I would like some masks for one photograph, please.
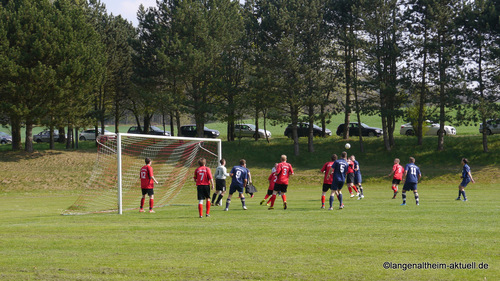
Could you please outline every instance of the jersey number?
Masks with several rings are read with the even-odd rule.
[[[141,179],[146,179],[146,173],[147,175],[146,171],[141,171]]]
[[[410,169],[410,174],[414,176],[416,176],[416,168],[412,167]]]

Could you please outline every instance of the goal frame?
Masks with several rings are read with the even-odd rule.
[[[216,142],[217,144],[217,157],[219,161],[222,159],[222,139],[204,138],[180,137],[172,136],[150,135],[144,134],[116,133],[117,141],[116,145],[117,151],[117,175],[118,195],[117,193],[118,201],[118,214],[123,214],[122,197],[122,137],[133,137],[153,139],[164,139],[193,141]]]

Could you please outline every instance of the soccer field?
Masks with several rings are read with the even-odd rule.
[[[339,211],[337,199],[334,211],[320,210],[320,187],[294,185],[293,178],[287,196],[289,207],[286,211],[281,208],[281,199],[277,198],[277,208],[271,211],[259,204],[266,191],[261,189],[252,199],[247,199],[248,211],[242,210],[239,200],[233,199],[229,212],[223,212],[223,207],[213,207],[209,218],[198,218],[194,189],[181,192],[192,193],[193,205],[158,207],[155,214],[128,211],[123,214],[95,214],[76,216],[60,216],[61,212],[75,201],[77,195],[66,191],[41,191],[29,193],[3,193],[0,198],[0,280],[500,280],[499,221],[500,189],[497,184],[474,184],[467,189],[468,202],[455,201],[458,184],[434,184],[430,181],[419,184],[420,206],[415,206],[413,195],[409,193],[407,206],[400,206],[401,197],[393,201],[389,183],[364,184],[366,199],[345,198],[345,209]]]

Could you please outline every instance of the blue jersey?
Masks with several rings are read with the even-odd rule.
[[[340,160],[336,160],[332,166],[333,170],[334,168],[333,177],[333,181],[336,182],[344,182],[346,177],[348,165],[347,161],[344,159],[338,159]]]
[[[420,168],[413,163],[408,163],[405,168],[405,172],[407,173],[406,178],[406,183],[418,183],[419,176],[421,175]]]
[[[465,180],[470,180],[469,174],[470,172],[470,168],[467,163],[463,166],[462,177]]]
[[[353,166],[355,171],[355,175],[361,174],[360,173],[360,171],[359,162],[355,160],[352,162],[354,162],[354,166]]]
[[[244,167],[240,166],[235,166],[231,169],[230,173],[234,175],[232,177],[232,181],[231,185],[235,186],[244,187],[245,183],[245,180],[248,180],[248,169]]]

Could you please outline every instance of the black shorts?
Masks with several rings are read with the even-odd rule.
[[[146,193],[149,197],[150,196],[154,195],[154,189],[142,189],[142,195],[146,195]]]
[[[288,185],[286,184],[278,184],[276,183],[274,187],[274,191],[279,192],[286,193],[287,191],[287,189]]]
[[[347,184],[352,183],[354,183],[354,173],[348,173],[346,177],[346,182]]]
[[[267,191],[267,195],[271,196],[273,194],[273,190],[268,189]]]
[[[330,189],[332,185],[330,184],[324,183],[322,189],[323,192],[327,192],[329,189],[330,191]]]
[[[198,186],[197,187],[197,194],[198,200],[202,200],[209,199],[210,197],[210,186],[208,185],[200,185]]]
[[[393,179],[392,182],[393,185],[399,185],[401,181],[400,179]]]
[[[224,179],[216,179],[216,190],[219,191],[219,190],[222,191],[226,191],[226,180]]]

